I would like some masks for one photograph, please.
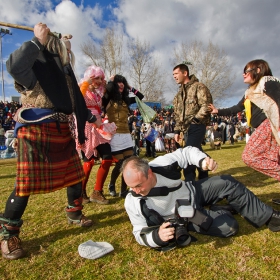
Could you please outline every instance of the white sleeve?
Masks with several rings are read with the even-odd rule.
[[[199,150],[198,148],[190,146],[186,146],[188,147],[178,149],[175,151],[156,158],[150,162],[149,163],[150,166],[166,166],[171,164],[177,161],[180,167],[184,169],[189,165],[195,165],[199,167],[199,162],[204,159],[207,155]]]
[[[142,214],[140,207],[140,199],[133,197],[131,193],[129,193],[126,197],[124,206],[129,217],[131,223],[133,227],[133,233],[137,242],[141,245],[147,246],[147,245],[143,240],[140,235],[142,228],[148,227],[145,217]],[[146,240],[150,247],[161,247],[158,245],[153,241],[152,233],[151,231],[150,233],[146,234]]]

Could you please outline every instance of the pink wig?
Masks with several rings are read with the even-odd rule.
[[[84,77],[80,80],[79,84],[83,84],[82,83],[89,78],[96,77],[102,77],[104,80],[105,76],[104,71],[102,70],[103,69],[97,66],[93,65],[91,66],[89,66],[86,70],[84,74]]]
[[[93,77],[102,77],[104,79],[105,77],[104,72],[100,67],[93,65],[88,67],[84,74],[84,79],[87,79]]]

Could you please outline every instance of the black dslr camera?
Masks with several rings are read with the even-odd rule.
[[[195,209],[193,207],[187,199],[177,199],[175,205],[175,217],[167,220],[167,222],[171,223],[170,227],[174,227],[175,229],[175,240],[178,246],[184,246],[188,245],[191,241],[191,237],[188,232],[187,229],[188,220],[192,218],[193,217],[195,213]]]

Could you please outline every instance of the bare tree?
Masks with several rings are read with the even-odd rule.
[[[138,39],[130,40],[126,45],[123,40],[123,36],[118,34],[112,29],[106,29],[104,37],[98,46],[95,42],[89,41],[81,45],[81,49],[85,56],[89,58],[89,64],[94,64],[103,68],[107,75],[109,76],[117,74],[128,74],[127,76],[129,83],[137,88],[141,92],[145,95],[145,100],[154,101],[158,101],[163,100],[163,90],[165,89],[166,81],[166,76],[156,61],[156,59],[153,55],[153,50],[147,42],[142,42]],[[123,69],[125,70],[126,62],[129,64],[129,72],[122,73]],[[125,56],[123,49],[128,49]]]
[[[123,53],[123,36],[119,34],[116,33],[114,29],[111,29],[107,28],[106,31],[105,35],[101,43],[100,48],[100,54],[102,63],[101,66],[104,69],[108,72],[110,76],[113,75],[122,73],[122,69],[125,64],[125,61]]]
[[[81,44],[80,47],[84,55],[89,58],[89,60],[86,64],[86,66],[93,64],[97,66],[99,66],[99,59],[100,53],[98,49],[93,41],[89,39],[89,40],[84,43]]]
[[[182,42],[178,48],[174,49],[174,53],[176,61],[173,62],[177,63],[183,61],[187,61],[193,64],[189,67],[190,71],[190,74],[194,73],[199,80],[208,87],[213,97],[215,104],[219,104],[228,97],[228,92],[232,85],[236,75],[229,75],[232,73],[231,68],[228,64],[228,58],[224,51],[210,41],[207,47],[204,46],[202,42],[198,41],[191,42],[193,43]]]
[[[117,74],[122,73],[122,69],[125,65],[125,61],[123,53],[123,35],[117,34],[115,30],[107,28],[104,37],[97,48],[96,43],[90,40],[82,44],[81,45],[81,49],[85,56],[89,58],[89,64],[94,64],[101,67],[109,76]]]
[[[157,63],[155,58],[153,56],[153,50],[150,46],[150,44],[145,41],[141,42],[138,38],[134,40],[131,40],[128,44],[128,50],[130,66],[130,77],[134,85],[138,87],[139,91],[140,91],[145,95],[145,99],[151,101],[160,101],[163,95],[163,91],[165,84],[164,74]]]

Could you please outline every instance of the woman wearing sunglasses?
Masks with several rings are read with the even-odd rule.
[[[244,83],[248,84],[248,89],[246,90],[244,95],[237,105],[224,109],[217,109],[214,105],[209,104],[213,114],[217,114],[222,116],[235,114],[244,110],[245,109],[247,121],[248,124],[255,129],[244,149],[242,156],[242,158],[245,164],[254,169],[280,181],[280,160],[279,156],[280,138],[279,121],[280,97],[280,80],[272,76],[272,72],[267,62],[260,59],[249,61],[245,66],[243,75]],[[280,199],[272,199],[273,203],[280,204]]]

